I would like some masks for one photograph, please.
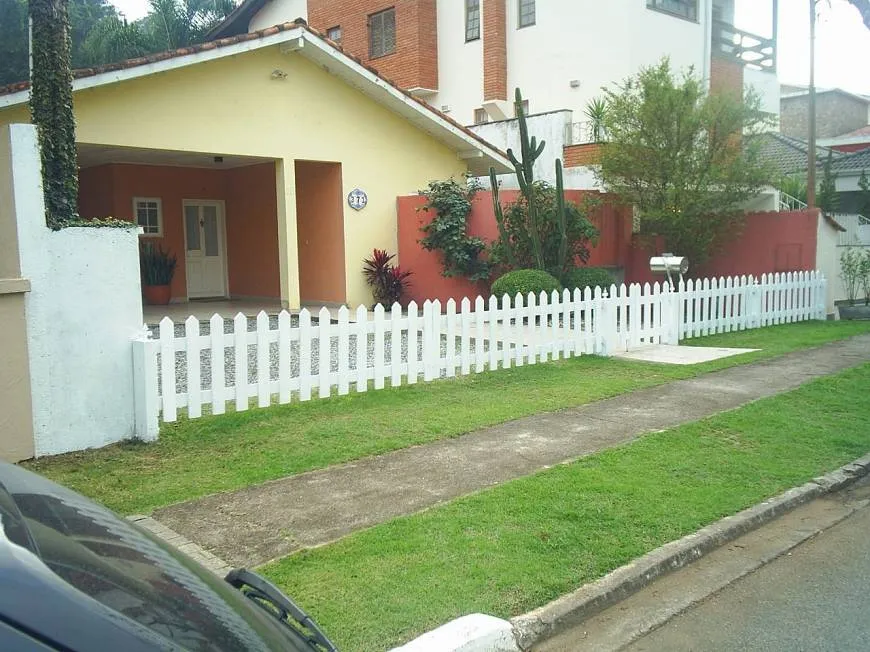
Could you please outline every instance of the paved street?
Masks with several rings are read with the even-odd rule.
[[[864,652],[870,648],[870,509],[864,508],[838,525],[736,583],[627,648],[630,652],[735,650],[775,652],[813,651]]]
[[[661,578],[630,597],[534,648],[536,652],[689,651],[835,651],[870,650],[870,547],[867,543],[870,532],[870,476],[844,490],[812,501],[739,538],[679,570]]]

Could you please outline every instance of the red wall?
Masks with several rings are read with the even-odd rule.
[[[700,269],[691,269],[692,277],[711,276],[756,275],[774,272],[813,270],[816,266],[818,211],[768,212],[747,215],[744,227],[740,236]],[[425,251],[419,243],[421,236],[420,227],[431,219],[430,212],[417,210],[425,204],[425,198],[418,196],[398,197],[398,225],[399,261],[402,267],[413,272],[410,298],[420,303],[427,299],[447,300],[488,294],[488,283],[472,283],[462,278],[446,278],[441,275],[442,268],[439,253]],[[591,251],[589,265],[623,269],[626,282],[652,282],[664,280],[662,276],[652,274],[649,269],[649,257],[667,250],[661,238],[651,248],[646,248],[631,234],[632,212],[630,208],[614,204],[607,196],[596,193],[602,202],[589,218],[600,230],[600,241]],[[490,192],[479,192],[475,198],[469,221],[469,234],[491,241],[498,237]],[[503,205],[515,200],[518,191],[501,191]],[[587,193],[583,191],[567,191],[565,196],[578,203]]]
[[[397,198],[399,257],[399,262],[402,267],[413,272],[410,298],[419,303],[427,299],[438,299],[444,302],[451,297],[458,301],[462,298],[488,294],[488,283],[473,283],[463,278],[446,278],[442,276],[442,265],[439,253],[424,250],[419,243],[422,236],[420,228],[432,219],[431,212],[418,210],[426,203],[425,198],[417,195]],[[615,205],[603,194],[572,190],[566,192],[566,198],[579,204],[589,194],[601,198],[601,203],[589,218],[601,232],[598,245],[592,250],[589,264],[595,266],[621,267],[625,265],[631,234],[631,210],[627,207]],[[478,192],[474,199],[468,229],[469,234],[491,242],[499,236],[493,209],[491,192]],[[515,190],[504,190],[499,193],[502,204],[506,205],[516,200],[519,192]]]
[[[797,211],[793,212],[766,212],[747,215],[741,234],[738,238],[728,243],[721,252],[700,268],[690,268],[691,277],[709,277],[751,275],[760,275],[765,273],[814,270],[816,266],[817,234],[819,215],[818,211]],[[652,282],[663,279],[660,275],[653,275],[649,270],[649,257],[666,249],[660,239],[655,252],[635,244],[629,249],[625,273],[626,282]]]
[[[831,149],[842,152],[851,153],[859,151],[866,149],[870,146],[870,141],[867,142],[854,144],[832,145]]]

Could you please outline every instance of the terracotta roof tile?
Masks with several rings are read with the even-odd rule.
[[[177,49],[99,66],[74,70],[72,75],[76,79],[86,78],[109,72],[128,69],[148,64],[233,45],[238,43],[266,37],[294,29],[301,28],[319,38],[331,47],[367,70],[406,96],[491,150],[506,158],[506,154],[469,129],[380,74],[377,69],[362,61],[359,57],[349,54],[319,31],[311,27],[301,18],[293,22],[287,22],[260,30]],[[0,87],[0,96],[12,94],[29,89],[31,83],[24,81]]]

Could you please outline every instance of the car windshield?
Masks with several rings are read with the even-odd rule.
[[[221,579],[107,510],[78,495],[46,481],[39,483],[39,491],[9,491],[31,537],[25,542],[20,532],[15,535],[19,543],[31,548],[53,572],[75,588],[163,637],[170,647],[203,652],[253,652],[279,650],[315,650],[300,636]]]

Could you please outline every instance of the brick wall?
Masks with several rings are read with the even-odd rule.
[[[744,66],[737,59],[716,55],[714,54],[711,60],[711,66],[710,87],[712,93],[731,93],[742,99],[744,86]]]
[[[482,5],[483,52],[484,64],[484,100],[507,100],[507,79],[506,0],[483,0]]]
[[[323,32],[332,27],[340,26],[342,30],[342,46],[346,51],[372,66],[382,75],[404,88],[421,88],[437,89],[438,72],[437,57],[437,25],[436,0],[308,0],[309,25]],[[391,7],[396,10],[396,46],[395,53],[373,59],[369,59],[368,16]]]
[[[837,92],[819,93],[816,98],[817,138],[831,138],[852,132],[868,124],[868,104]],[[781,99],[781,124],[780,131],[784,134],[796,138],[807,139],[809,131],[809,95]]]
[[[601,148],[603,144],[597,143],[573,145],[563,147],[563,166],[566,168],[593,165],[600,162]]]

